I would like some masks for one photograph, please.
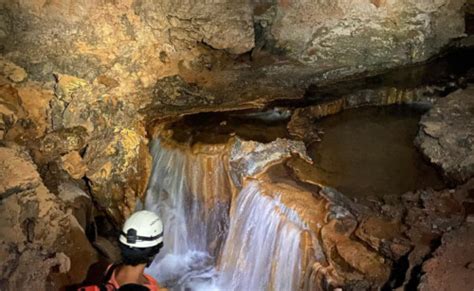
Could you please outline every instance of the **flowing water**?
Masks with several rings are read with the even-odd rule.
[[[146,208],[157,212],[164,220],[164,248],[147,271],[164,286],[174,290],[298,290],[301,286],[303,269],[303,233],[308,234],[307,227],[296,213],[281,202],[278,193],[264,193],[264,187],[256,180],[247,183],[239,194],[229,178],[228,150],[220,147],[236,135],[242,139],[265,143],[280,138],[291,138],[287,129],[290,111],[281,109],[258,112],[202,113],[186,117],[168,125],[173,134],[171,138],[184,147],[167,145],[157,140],[152,144],[153,169],[145,204]],[[321,142],[310,145],[307,151],[315,163],[308,166],[311,178],[321,184],[333,187],[353,198],[365,197],[383,199],[391,195],[397,196],[407,191],[428,187],[445,187],[435,169],[424,161],[413,144],[421,112],[402,106],[351,109],[317,121],[317,126],[325,132]],[[412,88],[428,85],[432,86],[431,96],[443,96],[465,84],[463,76],[472,65],[472,50],[453,54],[424,65],[396,70],[377,76],[355,81],[351,80],[326,87],[312,86],[303,100],[297,104],[286,104],[290,107],[308,106],[323,100],[333,100],[362,89],[385,87]],[[312,243],[317,240],[312,233]],[[277,106],[284,106],[285,102],[280,102]],[[316,217],[322,210],[310,217]]]
[[[165,286],[186,286],[196,278],[213,277],[213,268],[215,261],[215,253],[219,252],[219,243],[224,241],[228,220],[228,204],[221,200],[214,194],[217,189],[229,189],[227,175],[222,164],[222,159],[217,155],[199,155],[187,154],[179,149],[170,149],[164,146],[158,139],[152,146],[152,150],[154,162],[153,173],[146,199],[146,208],[156,212],[162,217],[164,225],[164,247],[150,268],[149,273],[154,276]],[[213,165],[212,171],[204,170],[208,164]],[[212,206],[207,208],[205,202]]]
[[[215,174],[208,182],[214,184],[207,188],[197,185],[202,183],[200,172],[206,162],[195,155],[190,156],[179,149],[169,149],[156,140],[152,147],[154,159],[153,175],[147,196],[146,205],[147,209],[155,211],[162,217],[164,224],[164,247],[147,272],[156,277],[161,284],[174,290],[267,290],[270,286],[272,290],[295,290],[300,281],[301,267],[300,256],[300,236],[305,227],[296,214],[276,199],[262,194],[256,182],[249,183],[239,194],[231,213],[228,235],[226,240],[228,219],[226,215],[229,205],[211,208],[205,207],[206,196],[212,193],[197,193],[193,190],[199,189],[204,192],[217,189],[230,189],[221,185],[227,183],[219,167],[213,167],[212,173],[221,173],[220,177]],[[226,241],[221,253],[213,243]],[[232,195],[229,190],[228,197]]]
[[[262,195],[257,182],[250,182],[239,194],[236,205],[233,211],[228,237],[221,257],[221,275],[219,283],[223,290],[278,290],[296,290],[300,281],[301,269],[300,238],[302,232],[305,228],[298,215],[284,205],[277,199]]]
[[[257,181],[249,182],[236,196],[234,187],[229,177],[228,160],[228,151],[223,142],[227,142],[231,133],[235,132],[250,139],[257,137],[262,142],[285,134],[285,118],[262,122],[251,117],[240,130],[236,117],[204,115],[185,119],[172,138],[186,146],[168,145],[156,140],[152,145],[154,163],[152,176],[146,199],[146,208],[157,212],[163,219],[165,228],[163,249],[148,270],[161,284],[174,290],[298,290],[302,279],[301,236],[306,227],[297,214],[280,202],[277,193],[263,193]],[[321,142],[309,146],[308,151],[315,162],[312,173],[321,184],[332,186],[352,197],[384,197],[426,187],[443,187],[442,183],[434,168],[426,163],[413,145],[421,112],[405,106],[387,106],[353,109],[319,120],[316,124],[326,132]],[[265,126],[272,129],[265,133]],[[257,132],[249,136],[257,128]],[[214,134],[214,139],[208,140]]]

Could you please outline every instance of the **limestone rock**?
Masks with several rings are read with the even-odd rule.
[[[73,179],[81,179],[85,174],[87,169],[85,163],[80,155],[77,151],[73,151],[61,157],[61,168],[67,172]]]
[[[107,93],[104,93],[102,89],[97,87],[85,80],[80,78],[68,75],[58,75],[55,87],[55,97],[51,101],[51,112],[52,126],[53,130],[57,130],[66,128],[82,127],[86,129],[89,134],[96,133],[113,126],[121,125],[126,126],[133,126],[139,123],[139,117],[134,109],[126,106],[123,101]]]
[[[86,80],[67,75],[58,75],[57,79],[58,79],[55,91],[56,98],[53,99],[51,103],[52,111],[52,119],[53,129],[57,129],[81,126],[87,129],[89,133],[95,130],[97,120],[92,120],[94,111],[90,110],[92,104],[99,98],[92,93],[92,88]]]
[[[71,182],[64,182],[59,185],[58,190],[58,196],[63,202],[67,208],[72,210],[72,213],[77,220],[83,232],[86,232],[88,228],[93,222],[93,218],[94,208],[92,200],[90,196],[86,194],[84,190],[80,188],[76,185]]]
[[[464,220],[464,211],[461,202],[472,187],[473,181],[454,190],[432,191],[434,190],[421,190],[413,193],[409,192],[402,196],[402,201],[405,209],[402,221],[406,228],[404,232],[412,245],[412,249],[407,257],[408,261],[408,268],[405,274],[404,286],[414,279],[413,276],[416,276],[413,271],[422,265],[425,260],[430,257],[437,240],[451,231],[455,230],[461,226]]]
[[[439,166],[445,175],[450,179],[460,183],[467,181],[469,178],[474,176],[474,87],[471,86],[464,90],[457,91],[444,98],[439,100],[431,110],[423,116],[420,122],[421,127],[419,131],[415,142],[425,156],[433,163]]]
[[[4,135],[13,128],[19,119],[24,117],[25,113],[22,107],[21,99],[19,95],[17,89],[7,82],[0,82],[0,129]]]
[[[29,145],[29,142],[43,135],[49,126],[48,117],[49,100],[52,98],[52,91],[47,89],[44,85],[29,81],[17,84],[0,76],[0,130],[3,131],[5,139],[15,141],[24,145]]]
[[[437,234],[446,232],[461,225],[464,219],[464,210],[460,202],[451,194],[449,190],[437,191],[429,189],[417,191],[418,200],[410,201],[405,200],[407,195],[410,196],[410,192],[403,195],[404,203],[408,210],[404,218],[404,222],[412,228],[416,228],[421,231],[430,232]]]
[[[78,126],[77,127],[65,128],[53,131],[47,134],[39,140],[37,149],[33,152],[35,153],[34,158],[37,163],[42,164],[49,162],[63,155],[65,155],[74,151],[80,151],[84,149],[87,143],[90,138],[85,128]]]
[[[142,105],[142,90],[151,88],[157,79],[179,73],[179,62],[191,62],[198,58],[197,47],[208,46],[211,50],[242,54],[251,51],[259,42],[257,50],[264,48],[280,54],[276,58],[289,56],[324,71],[331,70],[340,77],[346,73],[376,70],[402,64],[407,64],[425,60],[447,45],[451,39],[463,36],[464,22],[462,11],[463,0],[419,1],[391,1],[337,0],[330,3],[309,1],[278,1],[236,2],[231,0],[178,2],[170,0],[161,1],[159,6],[152,0],[128,1],[70,1],[65,3],[12,0],[4,3],[0,31],[5,57],[23,66],[28,72],[29,79],[48,81],[54,72],[69,74],[110,89],[112,93],[135,105]]]
[[[10,80],[16,83],[22,82],[23,81],[27,78],[27,74],[25,70],[24,69],[9,61],[4,59],[5,58],[0,58],[0,74],[4,75],[6,77]]]
[[[327,254],[328,260],[331,265],[338,272],[338,277],[342,279],[342,282],[338,282],[338,286],[351,286],[351,288],[370,288],[370,286],[381,286],[389,279],[391,265],[390,261],[386,260],[378,254],[368,249],[360,243],[349,238],[345,233],[341,233],[337,231],[337,220],[333,220],[322,228],[321,233],[321,239],[323,244],[323,248]]]
[[[153,99],[162,104],[168,105],[179,106],[189,105],[192,104],[196,106],[209,104],[212,103],[215,98],[209,93],[196,86],[191,86],[178,75],[167,77],[158,80],[154,87],[153,94],[156,97]]]
[[[18,91],[18,94],[21,100],[23,110],[25,111],[25,117],[23,123],[22,121],[23,140],[30,140],[38,138],[42,136],[50,129],[51,123],[49,117],[50,102],[53,97],[53,91],[49,84],[42,85],[42,84],[35,82],[26,82],[16,87]]]
[[[374,249],[388,257],[392,258],[394,260],[398,260],[405,255],[411,250],[411,244],[403,235],[403,229],[401,223],[389,221],[373,216],[365,219],[361,222],[355,233],[357,237],[370,245]]]
[[[366,1],[360,0],[344,1],[318,2],[306,0],[307,1],[281,1],[276,7],[276,15],[272,23],[270,31],[279,47],[285,50],[294,57],[304,62],[330,67],[343,66],[359,66],[370,67],[376,64],[384,66],[390,66],[422,61],[427,59],[454,38],[462,36],[464,29],[464,23],[462,15],[463,0],[424,1]]]
[[[240,186],[243,178],[253,176],[263,171],[269,167],[293,155],[298,155],[303,159],[311,163],[311,158],[307,155],[305,146],[303,142],[284,139],[279,138],[274,141],[267,144],[260,143],[253,141],[244,141],[238,138],[236,138],[230,153],[230,162],[232,169],[231,174],[235,184]]]
[[[2,147],[0,147],[0,165],[2,170],[0,173],[0,199],[4,199],[12,195],[37,188],[41,183],[41,179],[34,166],[32,163],[26,163],[27,156],[17,153],[13,150]]]
[[[86,176],[89,181],[93,197],[101,207],[105,209],[119,226],[129,214],[134,211],[137,200],[143,198],[151,168],[151,157],[149,153],[146,139],[135,130],[121,127],[117,127],[104,131],[90,141],[84,159],[87,166]]]
[[[52,131],[28,145],[31,153],[45,184],[51,192],[58,194],[58,186],[62,183],[68,181],[79,180],[83,178],[86,170],[86,166],[81,155],[84,151],[90,138],[85,128],[79,126],[71,128],[64,128]]]
[[[135,10],[144,18],[148,25],[161,32],[169,31],[168,32],[173,43],[180,43],[184,46],[197,41],[201,41],[216,49],[224,49],[235,54],[239,54],[244,53],[252,49],[254,45],[253,13],[251,3],[228,1],[230,0],[209,3],[197,1],[187,5],[170,0],[163,1],[160,5],[156,5],[155,1],[145,0],[135,5]]]
[[[71,284],[80,282],[85,278],[88,267],[96,260],[96,252],[91,246],[74,216],[66,212],[63,203],[45,188],[29,157],[18,149],[0,147],[0,157],[3,162],[0,166],[1,173],[0,185],[11,185],[9,189],[16,189],[8,195],[1,195],[0,200],[0,253],[2,257],[0,264],[0,287],[4,290],[21,290],[31,288],[38,290],[45,290],[58,289]]]

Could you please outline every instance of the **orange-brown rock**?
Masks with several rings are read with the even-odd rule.
[[[85,175],[87,168],[85,163],[80,155],[77,151],[73,151],[61,157],[61,168],[67,172],[73,179],[81,179]]]
[[[78,126],[77,127],[65,128],[49,132],[36,142],[38,143],[34,145],[34,158],[37,164],[44,164],[54,160],[63,155],[65,155],[74,151],[82,151],[86,146],[90,138],[85,128]]]
[[[36,82],[28,81],[18,84],[9,79],[7,72],[0,72],[0,129],[3,133],[3,138],[15,141],[28,146],[29,142],[44,135],[49,126],[48,114],[49,102],[53,96],[52,91],[42,84]]]
[[[139,199],[142,199],[146,189],[151,167],[151,157],[148,150],[148,141],[139,133],[133,129],[118,127],[103,131],[90,141],[86,152],[84,158],[87,167],[86,176],[89,182],[92,194],[98,205],[107,211],[107,212],[119,226],[134,210],[136,203]]]
[[[472,250],[474,247],[474,225],[470,223],[457,230],[450,232],[443,236],[440,248],[435,251],[432,258],[422,265],[424,274],[419,285],[419,289],[424,291],[437,289],[442,290],[455,290],[466,291],[471,290],[474,285],[474,254]]]
[[[24,81],[27,77],[27,75],[26,71],[22,68],[11,62],[3,58],[0,58],[0,74],[3,75],[11,81],[17,83]]]
[[[96,259],[96,252],[91,246],[77,220],[72,214],[65,211],[65,207],[61,200],[49,192],[43,184],[30,158],[19,148],[12,144],[10,148],[0,146],[0,185],[8,185],[2,191],[0,195],[0,254],[2,258],[0,262],[0,289],[5,290],[21,290],[25,289],[46,290],[57,290],[71,284],[80,282],[85,278],[88,268]]]
[[[8,132],[13,128],[19,119],[25,116],[25,113],[21,105],[21,100],[19,96],[16,88],[9,82],[3,79],[0,79],[0,130],[2,134],[2,140]]]
[[[361,221],[355,233],[356,236],[368,244],[374,249],[388,257],[397,260],[408,253],[411,249],[411,243],[403,236],[404,227],[399,221],[391,221],[375,216],[370,216]]]

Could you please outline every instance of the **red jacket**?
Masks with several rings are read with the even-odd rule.
[[[119,290],[120,286],[117,281],[115,275],[115,266],[111,269],[113,265],[109,265],[104,276],[104,280],[105,282],[100,285],[94,285],[81,287],[77,290],[81,291],[110,291]],[[143,286],[147,287],[151,291],[159,291],[160,289],[157,281],[150,275],[144,274],[145,278],[149,282]]]

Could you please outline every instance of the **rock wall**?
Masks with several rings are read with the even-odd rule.
[[[88,241],[83,227],[62,200],[50,192],[44,185],[31,159],[20,147],[11,144],[7,147],[0,145],[0,258],[0,289],[5,290],[58,290],[62,287],[75,283],[79,283],[85,279],[88,268],[97,258],[97,254]]]
[[[43,176],[52,173],[44,183],[53,190],[60,183],[49,183],[57,176],[79,180],[86,179],[100,205],[119,223],[134,208],[136,197],[142,197],[149,173],[150,156],[146,152],[146,122],[163,116],[186,114],[197,111],[224,110],[238,106],[247,108],[261,106],[270,100],[285,98],[302,98],[309,84],[329,78],[337,79],[355,72],[375,70],[422,61],[435,54],[453,39],[463,34],[462,0],[412,1],[371,1],[367,0],[313,1],[162,1],[158,3],[150,0],[36,1],[0,0],[0,42],[3,101],[0,135],[35,149],[34,157]],[[56,151],[57,143],[42,140],[46,133],[52,140],[66,136],[80,140],[81,144],[64,146],[63,151]],[[262,51],[272,54],[270,64],[257,62]],[[250,62],[238,58],[249,52],[253,55]],[[125,206],[116,204],[126,200]],[[100,145],[105,140],[109,145]]]
[[[276,6],[274,18],[270,30],[278,46],[289,52],[292,56],[301,61],[327,67],[342,66],[362,66],[366,67],[381,66],[390,66],[423,61],[435,54],[439,49],[448,44],[451,39],[463,36],[464,28],[464,20],[461,8],[465,2],[456,0],[426,1],[404,0],[359,0],[317,1],[306,0],[302,1],[282,1]]]
[[[148,142],[144,128],[139,116],[115,96],[105,93],[85,80],[67,75],[57,75],[55,82],[43,83],[30,81],[28,76],[21,68],[6,60],[0,60],[0,67],[9,68],[0,74],[0,92],[2,93],[0,101],[0,132],[2,140],[18,143],[30,152],[46,185],[51,192],[58,194],[60,184],[64,182],[72,182],[88,188],[101,209],[106,211],[118,226],[135,208],[135,203],[142,198],[146,188],[151,166],[151,157],[148,151]],[[19,79],[23,82],[13,82]]]
[[[215,50],[224,50],[232,54],[239,54],[262,49],[280,53],[301,62],[321,68],[330,69],[350,68],[371,70],[423,61],[437,53],[453,39],[464,36],[463,0],[416,1],[412,0],[394,0],[282,1],[232,1],[228,0],[210,1],[171,1],[132,0],[56,1],[13,1],[1,0],[0,5],[0,37],[2,54],[25,68],[34,79],[51,80],[53,72],[69,74],[112,88],[124,96],[150,86],[158,79],[179,71],[179,65],[199,58],[201,54],[196,48],[201,44]]]

